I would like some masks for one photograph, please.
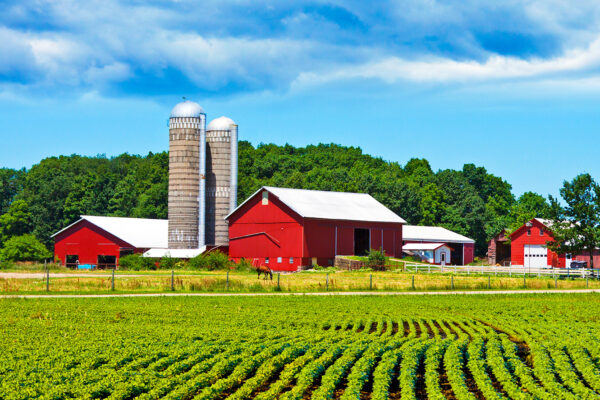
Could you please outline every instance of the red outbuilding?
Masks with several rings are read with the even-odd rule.
[[[547,248],[547,243],[554,241],[551,229],[551,221],[539,218],[534,218],[516,230],[510,235],[511,241],[511,264],[515,265],[534,268],[545,268],[549,267],[560,268],[570,267],[571,261],[574,260],[586,261],[589,268],[589,254],[587,253],[573,255],[569,254],[560,255]],[[594,253],[594,266],[600,265],[600,253],[597,249]]]
[[[53,235],[55,242],[54,250],[55,258],[59,263],[72,268],[115,268],[121,256],[129,254],[142,253],[151,248],[168,248],[168,220],[93,216],[82,216],[79,220],[70,225]]]
[[[364,255],[371,248],[378,249],[382,248],[388,256],[400,257],[402,253],[402,227],[405,221],[368,194],[320,191],[269,187],[262,187],[226,217],[229,224],[229,256],[237,261],[243,258],[250,260],[256,264],[268,265],[272,270],[287,271],[297,271],[299,267],[317,264],[323,266],[332,265],[336,255]]]

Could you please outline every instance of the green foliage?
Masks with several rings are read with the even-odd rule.
[[[173,258],[167,255],[159,260],[159,268],[162,269],[171,270],[175,269],[177,265],[181,262],[181,260],[177,258]]]
[[[19,236],[15,236],[7,240],[0,251],[0,259],[6,261],[42,261],[53,256],[51,253],[32,233]]]
[[[228,269],[233,266],[235,266],[235,264],[229,260],[228,255],[218,250],[214,250],[209,252],[205,254],[201,254],[189,260],[188,265],[189,269],[200,270],[223,270]],[[245,263],[241,266],[245,268],[247,266],[246,261]]]
[[[32,215],[26,202],[22,200],[15,200],[10,206],[5,214],[0,215],[0,243],[5,241],[14,236],[20,236],[30,232],[32,225],[31,223],[32,219]]]
[[[365,265],[367,268],[371,268],[377,270],[384,269],[387,263],[387,258],[383,249],[379,250],[374,249],[370,249],[367,255],[367,259]]]
[[[254,268],[252,265],[251,261],[245,258],[242,258],[241,260],[236,263],[232,263],[232,267],[236,270],[242,272],[254,271]]]
[[[140,254],[133,254],[120,257],[119,262],[119,269],[126,270],[138,271],[143,270],[155,270],[156,268],[155,260],[154,259],[142,257]]]
[[[594,268],[593,259],[593,251],[600,246],[600,185],[588,174],[581,174],[574,178],[571,182],[565,181],[560,191],[561,196],[567,205],[562,207],[557,199],[551,197],[551,207],[553,218],[550,228],[556,241],[549,243],[547,247],[560,254],[571,253],[575,254],[585,252],[589,253],[590,268]]]

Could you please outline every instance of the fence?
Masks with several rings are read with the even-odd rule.
[[[518,266],[446,266],[430,264],[410,263],[405,263],[404,272],[425,273],[445,273],[475,275],[512,276],[516,276],[523,275],[527,276],[548,277],[586,278],[587,277],[596,279],[600,279],[600,269],[551,268],[533,268]]]
[[[378,290],[394,291],[417,290],[454,290],[517,289],[521,288],[540,289],[565,288],[574,289],[592,288],[600,289],[600,271],[577,270],[577,275],[574,271],[560,270],[539,270],[534,272],[522,268],[437,266],[420,264],[408,264],[406,268],[408,272],[339,273],[312,272],[289,274],[274,273],[273,279],[257,278],[256,274],[233,272],[221,272],[194,274],[174,271],[139,275],[117,273],[113,270],[108,274],[82,274],[70,276],[66,275],[45,273],[42,279],[11,279],[10,285],[5,281],[3,292],[7,294],[14,292],[26,293],[33,292],[84,292],[88,293],[118,291],[122,293],[157,292],[265,292],[363,291]]]

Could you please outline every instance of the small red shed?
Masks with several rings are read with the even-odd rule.
[[[382,248],[388,256],[400,257],[402,253],[402,227],[405,221],[368,194],[309,190],[269,187],[262,187],[226,217],[229,224],[229,256],[237,261],[243,258],[268,266],[273,270],[286,271],[296,271],[299,267],[318,264],[324,266],[332,265],[336,255],[362,255],[372,248],[378,249]]]
[[[55,257],[61,264],[73,268],[94,268],[98,267],[115,268],[121,256],[129,254],[142,253],[151,248],[168,248],[168,220],[94,216],[83,216],[77,221],[51,236],[55,239],[54,251]]]

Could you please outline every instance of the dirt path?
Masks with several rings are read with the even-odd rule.
[[[394,296],[435,295],[493,295],[516,294],[563,294],[570,293],[574,294],[581,293],[600,293],[600,289],[583,289],[579,290],[534,290],[470,291],[408,292],[321,292],[289,293],[150,293],[128,294],[90,294],[74,295],[70,294],[66,295],[55,294],[25,295],[0,295],[0,299],[21,298],[100,298],[123,297],[180,297],[184,296],[197,297],[221,297],[236,296],[245,297],[268,296]]]

